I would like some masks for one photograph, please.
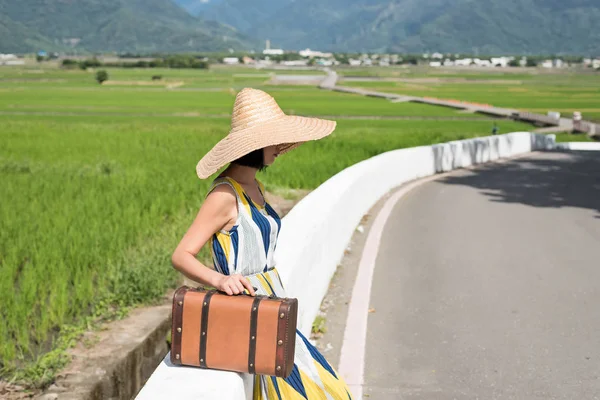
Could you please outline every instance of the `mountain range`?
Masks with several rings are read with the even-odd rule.
[[[402,52],[417,53],[427,51],[485,54],[571,54],[600,55],[600,0],[0,0],[0,52],[64,51],[99,52],[111,51],[144,53],[161,52],[191,52],[225,50],[261,50],[268,38],[273,47],[295,50],[307,48],[326,51],[359,52]]]
[[[363,51],[413,52],[432,51],[480,53],[559,53],[600,54],[600,0],[174,0],[194,14],[226,24],[262,41],[269,38],[273,45],[289,49],[302,49],[307,47],[315,49],[352,52]],[[198,2],[203,6],[197,9]]]
[[[255,46],[257,42],[232,28],[214,21],[208,21],[190,14],[170,0],[0,0],[0,52],[29,52],[41,50],[52,51],[78,50],[92,52],[117,51],[150,53],[161,52],[211,51],[232,48],[240,50]]]

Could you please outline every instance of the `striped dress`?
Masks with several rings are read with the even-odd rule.
[[[235,225],[228,231],[222,230],[214,234],[209,242],[215,269],[219,272],[227,275],[237,273],[247,277],[260,295],[269,295],[274,294],[279,297],[287,297],[275,265],[273,256],[282,220],[267,202],[264,206],[254,202],[245,192],[239,183],[229,177],[220,177],[214,181],[209,192],[219,185],[226,184],[233,189],[237,197],[238,215]],[[349,390],[343,380],[313,345],[297,330],[295,353],[295,364],[291,375],[285,379],[272,376],[255,375],[254,380],[253,400],[321,400],[345,400],[352,399]],[[261,192],[264,199],[264,186],[257,181]]]

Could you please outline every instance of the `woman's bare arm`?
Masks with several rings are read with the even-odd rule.
[[[200,250],[208,241],[212,235],[220,230],[233,225],[237,217],[237,207],[235,194],[228,185],[219,185],[207,197],[194,220],[175,250],[172,256],[172,266],[190,279],[200,283],[212,286],[230,295],[242,293],[246,287],[253,296],[254,291],[249,281],[239,274],[231,275],[224,275],[207,267],[197,260],[196,256]]]

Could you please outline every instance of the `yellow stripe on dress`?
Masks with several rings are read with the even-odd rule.
[[[270,288],[268,282],[267,282],[262,274],[261,274],[254,275],[260,283],[265,292],[269,295],[274,294]]]
[[[278,377],[276,379],[281,397],[282,400],[306,400],[306,398],[295,389],[287,382],[283,379]],[[272,381],[268,386],[273,387]],[[278,397],[274,397],[275,399]]]
[[[350,392],[343,379],[337,379],[318,362],[319,361],[313,360],[314,364],[317,370],[318,370],[319,376],[325,388],[326,392],[332,396],[336,400],[348,400],[348,396],[344,393],[340,393],[339,389],[341,385],[349,394]]]
[[[267,399],[271,400],[271,399],[275,400],[279,400],[280,398],[277,393],[277,391],[269,377],[265,377],[265,379],[263,382],[267,381],[266,387],[267,395]]]
[[[228,235],[221,232],[216,233],[216,237],[224,252],[228,263],[229,264],[233,265],[231,256],[232,254],[232,248],[231,237]]]
[[[259,375],[255,375],[254,378],[253,400],[263,400],[262,391],[260,381],[261,377]]]
[[[308,398],[311,399],[323,399],[327,398],[322,388],[307,375],[301,370],[299,370],[303,386]]]
[[[276,291],[276,286],[275,286],[271,277],[269,273],[268,272],[261,275],[266,279],[273,289],[274,290]]]
[[[228,177],[224,178],[233,186],[235,191],[236,191],[238,197],[247,211],[248,215],[252,215],[250,205],[245,195],[242,187],[234,180]]]

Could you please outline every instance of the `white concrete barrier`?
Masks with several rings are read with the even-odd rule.
[[[555,150],[560,150],[583,151],[600,151],[600,142],[567,142],[563,143],[556,143],[554,147]]]
[[[330,281],[360,220],[378,200],[390,190],[409,181],[437,173],[539,150],[549,150],[555,148],[554,137],[523,132],[458,141],[437,145],[403,149],[387,152],[356,164],[333,176],[297,204],[283,220],[276,255],[277,266],[289,297],[299,298],[299,314],[298,327],[304,334],[308,335]],[[140,400],[156,400],[166,398],[220,400],[251,398],[252,381],[248,375],[173,366],[169,363],[167,355],[136,398]]]

